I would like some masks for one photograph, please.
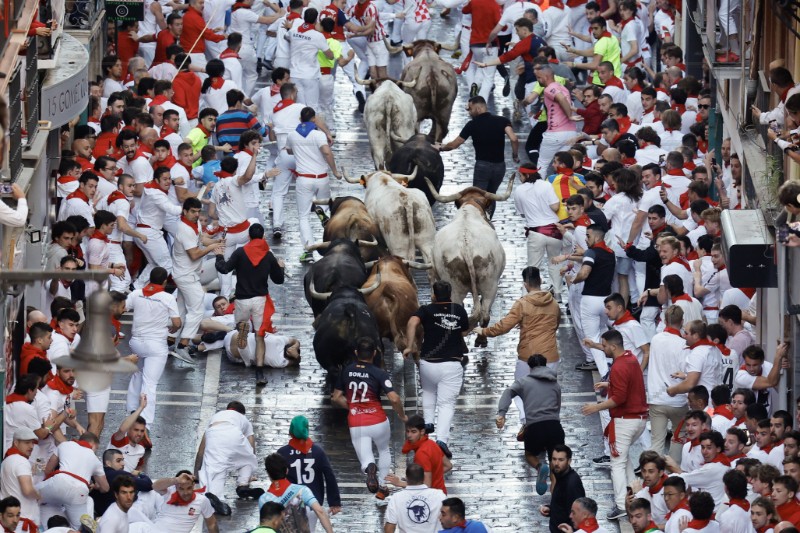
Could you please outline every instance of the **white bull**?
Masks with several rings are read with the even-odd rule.
[[[418,248],[424,263],[430,263],[435,232],[435,223],[430,205],[424,193],[418,189],[404,187],[401,182],[413,180],[418,172],[416,166],[411,175],[405,175],[380,171],[376,171],[364,176],[360,180],[344,175],[349,183],[362,183],[366,187],[365,202],[367,210],[378,225],[391,254],[413,262]]]
[[[510,196],[514,181],[512,175],[505,193],[501,195],[490,193],[476,187],[469,187],[455,194],[444,196],[438,194],[430,181],[426,179],[433,196],[440,202],[456,202],[458,210],[453,220],[436,233],[433,249],[433,264],[436,278],[450,282],[452,288],[451,301],[461,305],[468,292],[473,296],[473,307],[470,317],[470,326],[480,323],[482,327],[488,326],[491,308],[498,290],[498,283],[506,264],[505,252],[493,226],[486,216],[486,208],[494,202],[506,200]],[[487,343],[486,337],[480,335],[475,342],[475,347],[485,347]]]
[[[391,157],[394,150],[398,148],[416,133],[417,123],[417,111],[412,97],[401,89],[398,84],[404,87],[413,87],[416,81],[408,82],[384,80],[367,100],[364,111],[364,120],[369,140],[374,164],[376,169],[385,169]],[[375,86],[375,81],[356,80],[361,84]]]

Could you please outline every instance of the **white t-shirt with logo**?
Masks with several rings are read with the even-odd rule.
[[[409,486],[393,495],[388,504],[385,517],[386,523],[397,525],[397,530],[402,532],[429,533],[437,533],[442,527],[439,518],[442,502],[447,496],[440,490],[431,488],[424,485]]]
[[[326,39],[322,33],[305,24],[301,25],[292,29],[287,34],[287,38],[290,43],[290,56],[291,74],[293,78],[306,79],[316,79],[320,78],[320,67],[317,57],[317,53],[330,50]]]

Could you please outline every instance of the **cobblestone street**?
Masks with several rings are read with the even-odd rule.
[[[288,428],[291,418],[302,413],[310,419],[312,439],[322,445],[330,456],[343,496],[343,512],[332,519],[335,530],[359,533],[382,531],[383,511],[367,491],[349,436],[345,411],[333,408],[323,392],[325,374],[315,360],[312,347],[312,312],[304,300],[302,282],[307,267],[296,261],[301,252],[293,188],[287,199],[287,223],[282,243],[269,243],[276,255],[286,260],[288,279],[284,285],[270,287],[278,314],[275,321],[280,332],[300,338],[303,359],[299,369],[269,371],[269,384],[256,394],[252,370],[230,364],[215,351],[193,368],[171,357],[160,386],[156,421],[151,430],[154,446],[146,471],[155,479],[193,465],[196,448],[210,415],[234,399],[244,402],[255,429],[259,460],[288,442]],[[454,469],[446,478],[449,494],[466,500],[468,518],[484,520],[496,532],[546,532],[547,520],[538,514],[538,506],[549,501],[549,495],[539,497],[534,490],[535,474],[524,462],[522,444],[514,440],[518,427],[516,409],[511,409],[505,430],[496,430],[494,421],[499,394],[513,381],[517,336],[517,332],[489,341],[489,348],[471,351],[450,440]],[[598,501],[600,525],[617,532],[617,526],[603,520],[613,501],[608,469],[594,469],[590,459],[602,454],[600,426],[597,416],[586,418],[579,413],[581,404],[594,400],[591,375],[573,368],[583,358],[564,307],[558,339],[562,362],[558,376],[563,389],[562,421],[568,444],[575,453],[572,464],[582,476],[588,495]],[[365,130],[347,79],[342,75],[336,85],[336,117],[331,127],[337,134],[334,152],[338,165],[354,176],[373,169]],[[527,265],[523,224],[509,201],[499,204],[493,220],[506,254],[506,268],[492,312],[492,323],[504,315],[523,291],[519,272]],[[422,411],[414,364],[404,361],[395,349],[385,362],[408,412]],[[471,184],[474,153],[470,143],[444,155],[446,172],[443,192],[449,193]],[[229,480],[226,497],[233,509],[232,517],[219,517],[220,531],[233,532],[252,528],[258,523],[256,502],[235,500],[233,480]],[[103,439],[107,439],[122,419],[127,378],[116,378],[111,408]],[[400,452],[404,437],[403,426],[384,401],[392,426],[393,471],[403,474],[407,460]],[[454,138],[468,119],[465,109],[467,91],[462,81],[447,140]],[[454,22],[440,17],[436,8],[430,37],[452,43]],[[502,81],[499,75],[490,110],[511,118],[512,99],[501,97]],[[341,181],[333,184],[333,196],[350,195],[363,197],[363,188]],[[434,212],[438,228],[449,222],[455,210],[452,204],[435,205]],[[415,272],[422,304],[430,301],[430,287],[425,272]],[[272,157],[265,148],[259,156],[259,169],[266,169]],[[515,123],[522,147],[529,126]],[[268,480],[262,468],[257,486],[267,487]],[[319,239],[323,232],[316,218],[311,223]],[[263,207],[266,217],[269,189],[263,193]],[[393,58],[393,75],[399,70],[399,57]],[[512,168],[510,149],[506,151],[510,176]],[[441,56],[456,64],[447,51]],[[122,344],[120,352],[129,353],[128,345]],[[474,335],[466,339],[471,347]],[[487,365],[478,364],[485,357]]]

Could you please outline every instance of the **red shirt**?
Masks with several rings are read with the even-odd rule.
[[[156,43],[156,49],[152,66],[155,66],[168,60],[166,53],[166,49],[173,44],[178,44],[178,40],[168,29],[164,29],[157,34]]]
[[[431,473],[431,483],[430,488],[441,489],[446,495],[447,493],[443,475],[444,474],[443,465],[444,454],[438,444],[429,439],[427,435],[423,435],[416,445],[412,445],[407,440],[403,447],[403,453],[407,453],[412,450],[415,450],[414,458],[414,462],[422,467],[424,471]]]
[[[199,110],[199,102],[201,93],[202,83],[197,75],[192,72],[182,71],[177,74],[173,81],[173,91],[174,89],[173,103],[184,109],[188,120],[197,119]]]
[[[96,143],[92,155],[96,159],[102,156],[109,156],[108,149],[112,148],[113,151],[110,156],[118,159],[113,152],[116,152],[116,146],[115,146],[117,134],[112,132],[104,132],[97,135]]]
[[[518,57],[522,57],[523,61],[529,63],[533,62],[534,57],[531,54],[531,47],[532,41],[535,35],[532,34],[521,40],[509,50],[497,58],[504,64],[507,63]]]
[[[628,416],[647,415],[648,411],[642,370],[636,357],[628,350],[622,355],[617,357],[611,367],[609,379],[608,398],[616,403],[617,407],[610,409],[610,416],[615,419]]]
[[[223,35],[219,35],[208,29],[201,13],[193,7],[189,7],[185,12],[183,19],[183,29],[180,44],[187,54],[205,52],[205,44],[204,40],[209,40],[213,42],[219,42],[227,38]]]
[[[139,49],[139,42],[133,39],[128,32],[123,31],[118,33],[117,54],[122,64],[122,79],[125,80],[127,73],[127,66],[130,59],[136,55]]]
[[[780,516],[781,520],[789,521],[790,522],[797,527],[800,522],[800,504],[794,498],[792,500],[780,506],[776,506],[776,510]]]
[[[584,126],[582,132],[592,135],[601,133],[601,124],[606,117],[605,116],[600,109],[598,100],[596,99],[583,109],[577,109],[577,114],[581,116],[584,120]]]
[[[470,46],[477,45],[485,45],[492,30],[500,20],[501,16],[501,12],[499,4],[494,0],[472,0],[461,10],[465,14],[472,14],[472,29],[470,39]]]

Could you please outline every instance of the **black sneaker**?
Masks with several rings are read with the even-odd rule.
[[[379,486],[378,475],[378,471],[377,467],[375,463],[370,463],[366,469],[365,472],[367,476],[366,484],[369,491],[374,494],[378,492]]]
[[[453,455],[448,446],[447,443],[444,442],[440,440],[437,440],[436,443],[440,448],[444,454],[448,459],[451,459]]]
[[[592,459],[594,466],[610,466],[611,462],[610,460],[610,456],[606,455],[601,455],[603,456],[597,457]]]
[[[217,496],[210,492],[206,492],[205,495],[214,510],[215,514],[222,516],[231,516],[231,509],[229,505],[221,501]]]
[[[273,230],[273,239],[277,240],[281,240],[282,238],[282,228],[278,227]]]
[[[264,374],[263,367],[255,367],[256,385],[258,387],[266,386],[268,382]]]
[[[585,361],[575,366],[576,371],[577,370],[588,371],[592,371],[597,370],[597,366],[595,362],[593,361]]]
[[[239,498],[244,499],[252,499],[256,500],[265,493],[264,489],[260,488],[252,488],[248,486],[240,486],[236,488],[236,493]]]
[[[355,95],[358,102],[358,111],[363,114],[365,106],[366,100],[364,93],[360,91],[358,91]]]
[[[642,471],[641,466],[639,466],[635,468],[634,472],[635,476],[640,477],[642,477]]]
[[[504,87],[502,91],[502,95],[505,97],[509,96],[511,91],[510,80],[510,76],[507,76],[503,79],[505,79],[505,83]]]
[[[607,513],[606,518],[609,520],[617,520],[620,518],[627,516],[627,512],[625,510],[619,509],[616,505]]]
[[[435,425],[432,423],[426,423],[425,426],[425,430],[427,435],[430,435],[434,433],[435,431]]]
[[[262,62],[263,67],[267,70],[270,71],[274,70],[274,68],[273,64],[271,60],[264,59]]]
[[[479,88],[477,84],[473,83],[471,86],[469,94],[470,98],[477,96],[479,92]]]

